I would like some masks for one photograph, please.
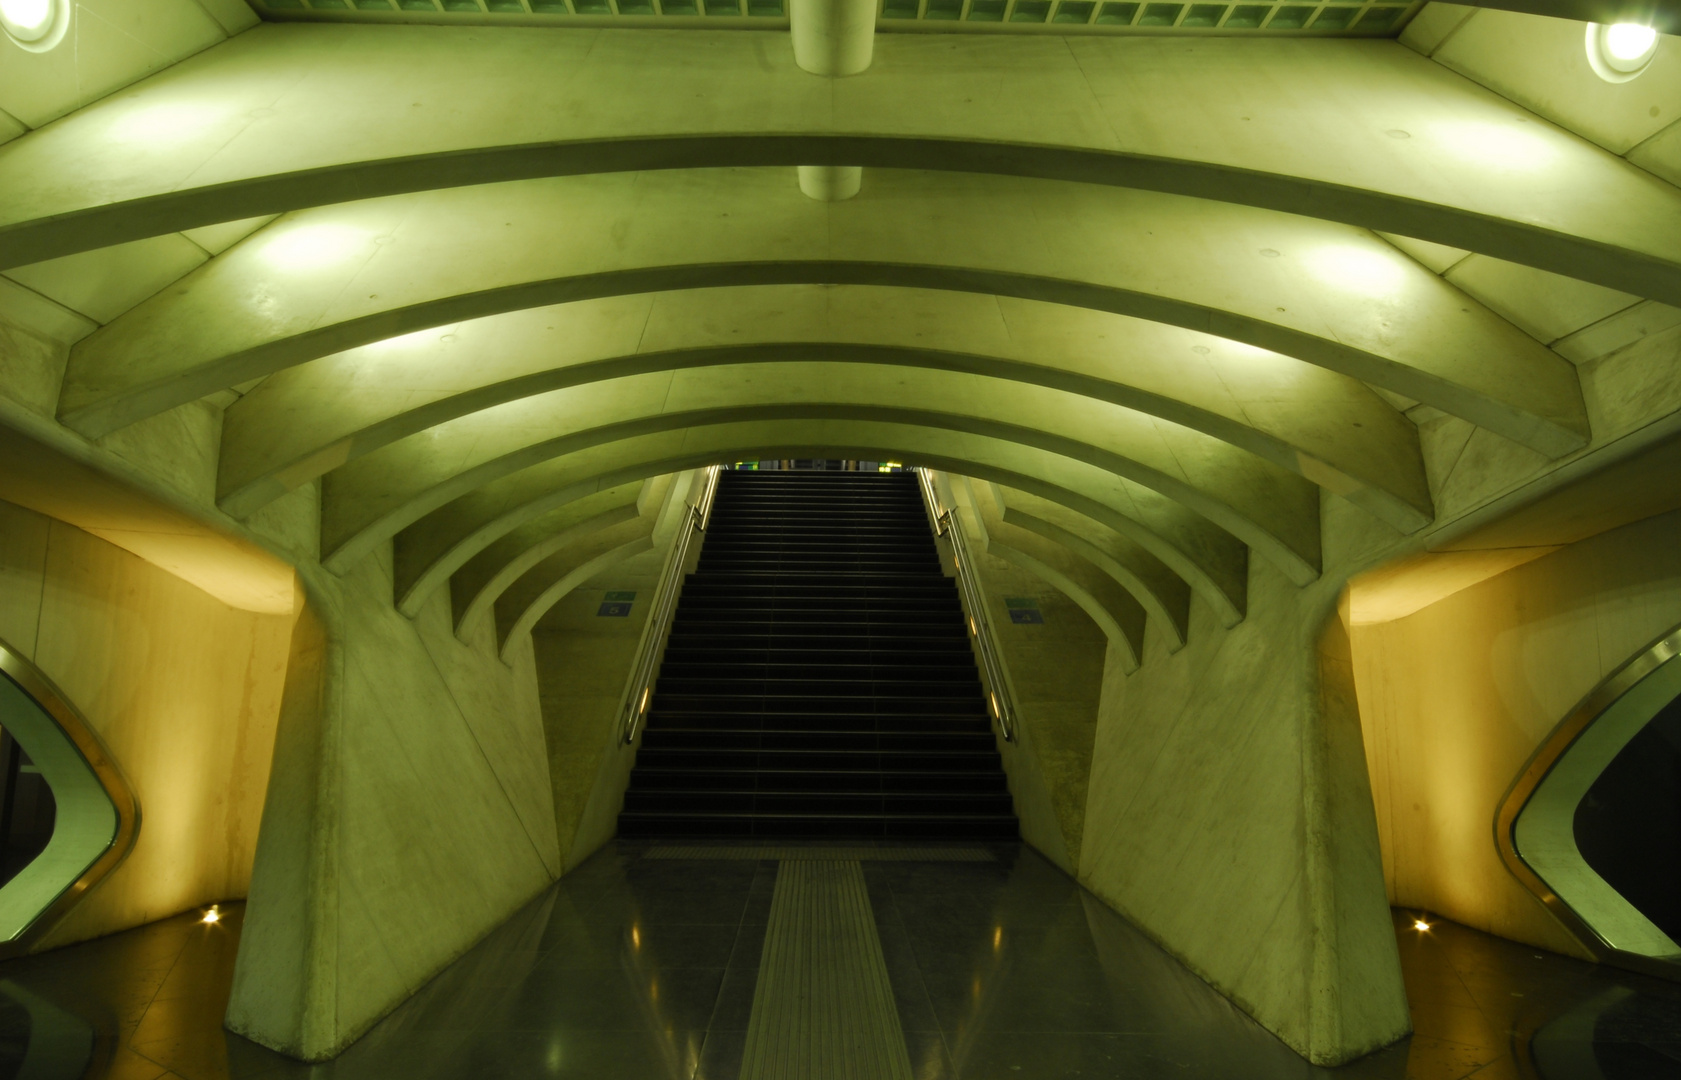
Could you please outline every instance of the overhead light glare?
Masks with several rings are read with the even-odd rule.
[[[221,919],[221,915],[217,906],[213,905],[204,913],[201,919],[201,923],[212,925],[219,923]]]
[[[271,264],[284,270],[308,270],[322,268],[345,259],[361,248],[365,237],[362,231],[341,225],[320,224],[282,230],[262,245],[261,254]]]
[[[1317,277],[1329,285],[1372,295],[1385,295],[1395,290],[1405,281],[1405,271],[1399,256],[1393,257],[1368,247],[1350,244],[1337,244],[1320,248],[1309,255],[1308,262]]]
[[[30,51],[45,51],[56,45],[63,36],[69,20],[69,7],[65,0],[0,0],[0,25],[16,44]]]
[[[1659,43],[1659,35],[1653,28],[1637,23],[1600,24],[1590,23],[1586,28],[1585,45],[1588,58],[1594,72],[1607,82],[1620,83],[1632,80],[1647,68],[1655,57]]]
[[[1422,919],[1415,919],[1413,925],[1414,929],[1422,932],[1431,930],[1431,924]]]

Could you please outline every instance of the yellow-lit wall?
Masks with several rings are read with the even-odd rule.
[[[1352,628],[1357,687],[1390,900],[1398,906],[1429,910],[1494,934],[1576,955],[1588,955],[1505,868],[1494,844],[1494,815],[1519,772],[1547,736],[1605,676],[1681,622],[1681,513],[1670,513],[1592,537],[1472,586],[1399,620]]]
[[[0,501],[0,639],[30,659],[65,692],[103,741],[137,795],[143,821],[132,853],[38,944],[45,949],[138,925],[208,902],[243,897],[249,885],[288,656],[292,617],[238,611],[149,563],[66,523]]]

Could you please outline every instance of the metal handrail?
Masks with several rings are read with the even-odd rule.
[[[650,705],[652,684],[680,592],[688,555],[693,537],[707,528],[722,466],[714,465],[705,470],[700,499],[686,507],[683,523],[673,541],[654,599],[654,606],[638,646],[638,655],[621,702],[621,718],[624,744],[634,743],[640,721]]]
[[[987,614],[984,593],[975,574],[974,565],[960,521],[954,518],[951,510],[942,507],[930,470],[918,467],[916,471],[924,502],[935,525],[936,534],[947,537],[953,548],[957,578],[964,605],[969,615],[969,629],[976,641],[991,706],[1003,739],[1014,742],[1014,710],[1003,665]]]

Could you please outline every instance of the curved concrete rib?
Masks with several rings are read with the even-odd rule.
[[[1262,552],[1300,585],[1315,578],[1320,557],[1318,488],[1228,444],[1113,406],[1059,393],[939,373],[823,364],[784,364],[683,381],[656,374],[559,391],[466,417],[391,446],[331,473],[323,501],[323,545],[330,566],[347,566],[358,546],[467,491],[556,456],[627,437],[697,425],[795,418],[919,425],[1027,447],[1088,465],[1170,499]],[[900,402],[948,402],[944,410],[903,408]]]
[[[1165,505],[1139,508],[1123,482],[1082,465],[1018,449],[1011,462],[982,440],[965,437],[959,447],[931,448],[933,432],[886,423],[782,420],[715,425],[634,437],[551,460],[478,488],[430,512],[394,536],[397,596],[417,604],[474,555],[521,525],[590,492],[659,473],[754,457],[831,457],[912,461],[1016,487],[1067,506],[1132,539],[1155,563],[1141,578],[1150,581],[1176,575],[1202,596],[1225,626],[1243,618],[1247,577],[1247,548],[1217,530],[1201,536],[1157,532]],[[1035,470],[1035,476],[1015,470],[1023,466]]]
[[[497,542],[450,578],[451,597],[457,635],[464,639],[479,620],[489,614],[498,598],[521,576],[546,558],[603,530],[640,518],[635,496],[640,484],[622,486],[561,507]],[[412,605],[399,608],[413,617]],[[598,509],[605,502],[610,509]]]
[[[1675,304],[1681,299],[1681,192],[1393,42],[1204,39],[1193,49],[1149,38],[882,35],[871,72],[834,84],[803,75],[780,33],[504,30],[467,36],[432,27],[267,26],[255,29],[0,149],[0,269],[166,232],[357,198],[515,178],[660,168],[829,165],[992,172],[1177,192],[1334,220],[1483,252]],[[1008,108],[948,108],[936,102],[1009,101]]]
[[[230,406],[224,414],[217,501],[226,512],[240,517],[327,471],[410,435],[469,413],[548,391],[652,371],[800,360],[931,368],[1020,382],[1122,405],[1207,433],[1317,482],[1405,532],[1429,523],[1432,507],[1415,425],[1362,383],[1324,369],[1197,331],[1086,309],[965,293],[849,286],[791,286],[707,289],[622,297],[527,310],[460,323],[332,355],[277,373]]]
[[[989,535],[987,551],[1026,569],[1069,597],[1087,614],[1125,658],[1124,670],[1129,674],[1137,670],[1142,660],[1145,613],[1134,598],[1110,579],[1059,546],[1031,534],[1005,527],[999,535]]]
[[[353,347],[436,326],[543,305],[635,293],[753,284],[863,284],[990,294],[1111,312],[1202,331],[1306,361],[1429,404],[1551,455],[1582,446],[1587,430],[1578,377],[1571,364],[1369,232],[1276,213],[1176,196],[1008,178],[880,171],[865,196],[843,203],[813,203],[769,170],[709,170],[533,181],[380,200],[297,214],[225,253],[76,345],[59,399],[61,420],[96,436],[215,391]],[[292,266],[286,260],[324,248],[333,256],[322,265]],[[697,204],[718,216],[697,219]]]
[[[525,572],[494,603],[499,650],[507,657],[510,644],[525,633],[565,595],[612,565],[653,548],[652,520],[640,518],[607,528],[595,536],[580,540],[552,554]]]
[[[1139,560],[1137,545],[1125,537],[1065,507],[1010,489],[1000,489],[1004,499],[1001,520],[1022,530],[1035,533],[1066,548],[1101,569],[1136,598],[1164,634],[1170,652],[1176,652],[1185,645],[1189,619],[1189,591],[1179,579],[1162,582],[1147,582],[1139,572],[1148,565]],[[1023,503],[1033,508],[1034,514],[1019,508]]]
[[[425,475],[408,489],[388,494],[379,490],[391,481],[383,469],[376,483],[360,483],[350,470],[329,475],[323,501],[324,564],[341,572],[395,533],[434,509],[500,480],[640,436],[675,436],[735,424],[777,425],[801,422],[839,432],[875,426],[894,431],[916,430],[896,436],[905,449],[952,455],[962,454],[1070,486],[1122,511],[1130,520],[1149,529],[1151,542],[1168,544],[1196,565],[1230,597],[1241,595],[1238,552],[1247,540],[1261,548],[1289,574],[1310,581],[1316,571],[1274,536],[1206,494],[1127,459],[1046,432],[960,415],[874,406],[799,404],[738,407],[662,414],[588,430],[526,446],[428,484]],[[1303,484],[1312,512],[1298,516],[1296,536],[1317,538],[1317,490]],[[352,531],[344,528],[349,510],[363,523]],[[1272,488],[1273,497],[1289,497],[1289,489]],[[1219,520],[1196,511],[1199,506],[1214,512]],[[404,460],[405,467],[417,469],[423,462]],[[370,468],[383,462],[369,457]]]

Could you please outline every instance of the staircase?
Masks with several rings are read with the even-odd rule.
[[[621,836],[927,839],[1016,839],[1018,831],[953,579],[943,577],[914,473],[725,471],[721,477],[697,571],[685,580],[619,825]]]

